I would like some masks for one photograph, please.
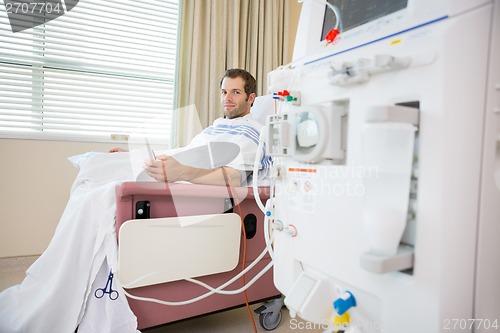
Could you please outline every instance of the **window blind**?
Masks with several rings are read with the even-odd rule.
[[[58,18],[35,27],[14,33],[11,29],[4,0],[0,0],[0,134],[4,137],[28,136],[66,140],[108,140],[133,134],[146,135],[164,142],[170,139],[174,95],[179,9],[179,0],[150,0],[143,2],[128,0],[80,0],[74,8]],[[41,2],[34,0],[20,0],[27,2]]]

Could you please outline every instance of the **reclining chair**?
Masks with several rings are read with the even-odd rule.
[[[120,229],[129,222],[139,223],[148,223],[148,219],[165,218],[183,218],[183,216],[206,216],[210,214],[228,214],[240,212],[245,231],[238,235],[240,247],[233,255],[238,262],[235,268],[228,271],[201,276],[196,279],[215,288],[225,283],[242,271],[242,267],[248,267],[262,252],[266,247],[264,228],[264,215],[257,204],[251,187],[238,187],[231,189],[225,186],[171,183],[141,182],[125,182],[116,188],[117,200],[116,223],[117,234],[120,235]],[[172,306],[128,298],[131,309],[138,318],[138,328],[142,329],[244,305],[245,301],[242,293],[229,295],[216,293],[190,304]],[[155,273],[148,274],[137,273],[146,279],[151,276],[153,281],[131,281],[134,288],[126,290],[135,296],[178,302],[195,298],[209,291],[204,287],[182,279],[167,282],[155,281]],[[272,268],[247,289],[248,302],[254,302],[280,298],[280,292],[274,287]],[[273,330],[281,320],[281,301],[276,301],[255,310],[260,315],[259,320],[262,327],[267,330]],[[253,117],[262,122],[266,115],[272,112],[272,96],[257,97],[252,109]],[[175,257],[180,252],[190,252],[200,246],[194,242],[210,240],[201,233],[196,240],[188,237],[179,243],[179,250],[164,257]],[[250,281],[272,261],[268,254],[245,274],[245,282]],[[141,246],[141,241],[135,241],[133,237],[125,239],[119,238],[119,256],[123,255],[122,247],[128,247],[127,256],[134,256],[134,249]],[[269,187],[259,187],[259,195],[263,203],[269,198]],[[142,242],[162,243],[163,241],[153,240],[156,232],[152,229]],[[242,280],[238,279],[225,289],[234,290],[242,287]],[[148,260],[141,253],[133,262],[141,262]],[[235,198],[240,203],[238,208],[233,205]],[[155,263],[156,267],[162,267],[163,263]],[[245,241],[242,237],[246,237],[246,248],[242,247]],[[243,229],[238,225],[238,233]],[[135,235],[132,230],[128,235]],[[173,234],[168,231],[163,235]],[[166,258],[164,265],[168,265]]]

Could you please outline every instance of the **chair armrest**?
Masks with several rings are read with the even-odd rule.
[[[256,214],[263,214],[255,203],[253,191],[252,187],[234,187],[232,192],[228,186],[206,185],[183,183],[136,182],[135,182],[124,182],[116,187],[116,198],[117,202],[116,217],[116,227],[118,231],[122,223],[129,220],[135,219],[136,204],[140,201],[151,201],[151,218],[160,217],[171,217],[220,213],[224,211],[227,204],[228,198],[237,198],[244,213],[249,212]],[[270,191],[269,187],[259,187],[259,196],[264,203],[270,196]]]
[[[137,195],[170,196],[171,195],[197,198],[200,197],[206,197],[229,198],[229,186],[205,185],[196,184],[174,183],[146,182],[125,182],[117,186],[116,190],[117,200],[120,201],[128,200],[128,196]],[[253,191],[251,187],[234,187],[233,190],[237,196],[243,198],[254,199]],[[258,191],[261,198],[265,199],[269,198],[270,192],[269,187],[259,187]]]

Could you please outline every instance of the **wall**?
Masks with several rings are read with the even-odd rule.
[[[90,151],[106,151],[110,148],[119,145],[113,144],[27,140],[0,139],[0,234],[0,257],[36,255],[44,251],[53,235],[69,196],[69,191],[78,170],[66,159],[70,156]]]

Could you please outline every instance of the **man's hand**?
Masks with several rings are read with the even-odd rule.
[[[228,185],[228,181],[235,186],[239,186],[241,183],[241,178],[240,173],[233,169],[228,167],[225,168],[226,176],[224,174],[223,168],[211,169],[205,169],[197,168],[182,164],[172,157],[167,155],[159,155],[155,161],[145,161],[145,169],[147,174],[158,181],[165,182],[188,181],[193,183],[215,185]],[[231,180],[226,179],[227,175]]]
[[[108,153],[123,152],[128,152],[128,150],[122,148],[116,147],[114,148],[110,148],[112,149],[108,150]]]
[[[188,181],[190,180],[187,174],[190,168],[190,167],[182,164],[172,157],[167,155],[158,155],[156,161],[145,161],[145,169],[148,175],[159,181],[166,182],[164,181],[172,182],[179,181],[183,180]]]

